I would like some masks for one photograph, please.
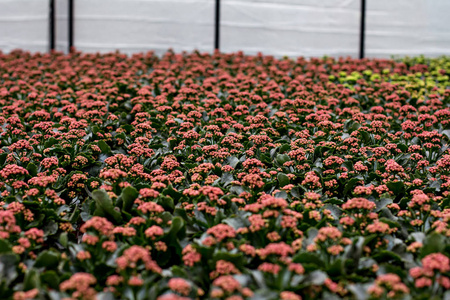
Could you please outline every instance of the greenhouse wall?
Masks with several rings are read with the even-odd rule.
[[[224,52],[243,51],[248,54],[262,53],[277,56],[358,56],[359,51],[361,0],[221,0],[220,35],[220,50]],[[204,52],[212,52],[214,47],[215,0],[74,0],[74,44],[78,50],[90,52],[105,52],[119,50],[125,53],[132,53],[153,50],[160,55],[170,48],[178,52],[197,50]],[[450,19],[445,15],[450,9],[450,1],[442,0],[367,0],[365,52],[367,57],[385,57],[423,54],[429,56],[450,54],[450,35],[446,32],[450,26]],[[0,49],[5,52],[18,48],[34,51],[49,51],[49,0],[0,0]],[[68,0],[56,0],[56,50],[67,51],[67,32]]]

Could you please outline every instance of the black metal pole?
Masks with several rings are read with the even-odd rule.
[[[366,2],[365,0],[361,0],[361,11],[360,30],[360,40],[359,53],[359,57],[360,59],[364,58],[365,54],[365,28],[366,8]]]
[[[68,50],[70,54],[72,48],[74,44],[73,45],[74,36],[73,38],[74,28],[74,1],[72,0],[68,0]]]
[[[49,5],[49,50],[52,51],[55,49],[55,2],[54,0],[50,0]]]
[[[216,0],[215,9],[215,41],[214,46],[215,44],[215,49],[217,50],[219,49],[220,31],[220,0]]]

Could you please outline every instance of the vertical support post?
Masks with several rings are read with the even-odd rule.
[[[216,0],[215,3],[215,31],[214,44],[215,50],[218,50],[220,45],[220,4],[220,0]]]
[[[360,38],[359,53],[359,57],[360,59],[364,58],[365,54],[365,29],[366,9],[366,0],[361,0],[361,11],[360,30]]]
[[[73,40],[74,42],[74,0],[68,0],[68,52],[70,53],[74,45]]]
[[[55,2],[54,0],[50,0],[49,3],[49,51],[52,52],[55,48]]]

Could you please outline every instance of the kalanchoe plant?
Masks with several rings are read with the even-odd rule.
[[[206,299],[441,299],[450,297],[450,149],[450,58],[406,58],[402,60],[334,58],[280,59],[264,55],[185,53],[177,54],[171,51],[159,58],[151,52],[129,56],[120,53],[90,54],[80,52],[43,54],[17,51],[0,55],[0,299],[124,299],[133,300]]]

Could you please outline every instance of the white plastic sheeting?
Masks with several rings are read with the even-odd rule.
[[[360,0],[323,0],[319,1],[313,0],[281,0],[277,1],[259,0],[223,0],[222,27],[222,48],[224,52],[242,50],[249,53],[255,53],[260,51],[266,54],[296,56],[300,55],[307,56],[322,56],[327,54],[331,56],[352,55],[358,55],[360,14]]]
[[[202,51],[211,51],[213,47],[214,19],[214,1],[210,0],[98,0],[75,0],[75,37],[74,44],[80,50],[91,52],[98,52],[113,51],[117,49],[126,53],[153,50],[158,54],[164,53],[167,49],[172,48],[176,51],[191,51],[195,49]],[[67,19],[67,12],[61,19]]]
[[[448,15],[450,11],[450,1],[444,0],[366,0],[367,5],[366,26],[366,56],[371,57],[388,57],[392,55],[400,56],[407,55],[418,55],[423,54],[429,56],[450,55],[450,19]]]
[[[42,0],[0,0],[0,49],[6,53],[14,49],[21,48],[33,51],[48,51],[48,43],[49,29],[48,24],[49,6],[48,1]]]
[[[222,0],[221,13],[220,48],[224,52],[243,51],[249,54],[261,53],[278,56],[357,56],[359,48],[360,0]],[[212,52],[214,43],[214,18],[215,0],[75,0],[74,43],[77,49],[89,52],[105,52],[117,50],[130,53],[152,50],[160,55],[170,48],[178,52],[196,50]],[[429,56],[450,55],[450,19],[445,14],[450,11],[450,0],[367,0],[366,27],[366,57],[382,57],[425,54]],[[49,0],[0,0],[0,49],[6,52],[19,48],[35,51],[47,51],[49,35],[48,20]],[[67,0],[56,0],[56,50],[67,51]]]

